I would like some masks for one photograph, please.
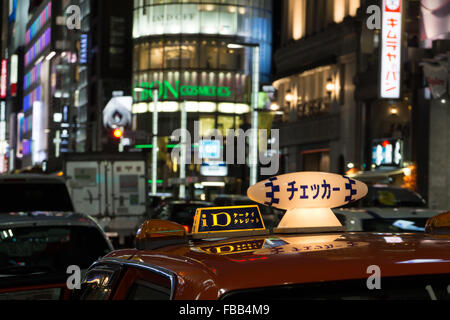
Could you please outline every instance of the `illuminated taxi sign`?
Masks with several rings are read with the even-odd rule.
[[[192,234],[218,234],[227,232],[252,231],[265,230],[265,226],[261,214],[257,205],[252,205],[250,206],[216,207],[212,208],[201,208],[197,209],[194,220],[193,230]]]
[[[249,240],[229,242],[208,246],[201,246],[197,248],[207,253],[219,255],[224,255],[240,253],[252,252],[263,248],[265,243],[265,239],[261,239],[257,240]]]
[[[181,225],[174,222],[163,220],[155,220],[151,219],[144,222],[139,228],[136,234],[136,248],[140,250],[151,250],[173,244],[182,244],[187,243],[188,239],[186,229]]]
[[[353,202],[360,199],[366,195],[368,190],[367,186],[363,183],[345,176],[335,174],[319,172],[300,172],[282,175],[260,182],[250,187],[247,192],[248,197],[254,201],[265,205],[282,209],[287,211],[280,223],[278,228],[322,228],[330,227],[335,229],[342,226],[331,210],[331,208],[339,207]]]

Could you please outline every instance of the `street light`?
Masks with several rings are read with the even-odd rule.
[[[285,99],[289,104],[294,100],[294,97],[292,93],[291,94],[291,90],[288,90],[286,94]]]
[[[335,89],[335,85],[331,77],[327,79],[326,90],[329,96],[331,96],[331,95]]]
[[[154,107],[153,113],[152,130],[152,142],[153,146],[152,151],[152,194],[156,195],[157,191],[157,170],[158,148],[158,108],[159,90],[157,87],[152,89],[148,88],[140,87],[135,87],[134,90],[136,92],[143,92],[146,90],[152,90]]]
[[[153,91],[154,110],[153,111],[153,122],[152,127],[153,137],[152,141],[153,145],[152,152],[152,194],[156,196],[157,190],[157,169],[158,147],[158,104],[159,92],[158,88],[154,88]]]
[[[259,44],[253,43],[231,43],[226,46],[231,49],[236,49],[240,48],[249,47],[253,48],[253,59],[252,82],[252,101],[251,124],[251,137],[249,145],[250,145],[250,158],[249,162],[250,172],[250,186],[251,186],[257,183],[258,156],[258,101],[260,78],[259,80],[260,68],[260,48]]]

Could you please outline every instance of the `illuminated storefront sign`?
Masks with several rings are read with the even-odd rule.
[[[203,163],[200,168],[200,174],[203,176],[224,177],[228,175],[228,169],[226,163],[222,161],[210,161]]]
[[[216,112],[228,114],[245,114],[250,112],[250,107],[248,104],[240,103],[219,103],[203,101],[190,101],[182,102],[168,101],[158,102],[158,112],[178,112],[181,110],[181,106],[184,102],[185,106],[186,112],[193,113],[201,112],[204,113],[212,113]],[[132,114],[140,114],[154,111],[154,102],[141,102],[139,103],[135,103],[132,107]]]
[[[0,91],[0,97],[1,99],[5,99],[7,95],[7,61],[8,60],[4,59],[1,61],[1,65]]]
[[[29,150],[32,154],[32,158],[33,164],[37,164],[42,162],[42,161],[46,160],[46,136],[44,128],[46,127],[46,121],[45,117],[46,111],[45,105],[40,101],[36,101],[33,103],[32,116],[32,148]],[[25,154],[25,146],[24,148],[24,156]]]
[[[171,98],[178,99],[181,97],[220,97],[227,98],[231,96],[231,90],[229,87],[207,86],[198,86],[180,85],[180,81],[175,81],[175,86],[168,81],[161,82],[159,81],[155,81],[150,83],[146,82],[142,82],[139,86],[135,86],[134,93],[135,91],[135,99],[142,101],[153,99],[153,89],[157,87],[159,94],[159,99],[168,99],[170,94]],[[140,90],[140,97],[139,93]]]
[[[51,16],[51,3],[50,1],[26,32],[25,37],[26,44],[29,44],[49,20],[50,20]]]
[[[383,0],[382,36],[381,43],[381,65],[380,88],[380,97],[388,99],[396,99],[400,98],[401,74],[401,65],[402,61],[401,57],[402,41],[402,0]]]
[[[202,159],[218,159],[220,158],[221,150],[221,141],[217,140],[201,140],[199,143],[199,158]]]
[[[80,54],[79,63],[82,64],[86,64],[88,61],[88,34],[81,34],[80,39]]]
[[[394,167],[399,167],[402,165],[403,155],[403,141],[400,139],[387,139],[383,140],[375,140],[372,145],[372,163],[377,167],[385,166]]]
[[[16,21],[17,5],[17,0],[9,0],[9,11],[8,22],[11,23],[15,21]]]
[[[0,104],[0,173],[2,173],[6,172],[8,168],[7,167],[6,155],[8,151],[8,143],[6,139],[6,105],[5,101],[1,101]]]
[[[25,65],[27,66],[32,62],[50,45],[51,41],[51,28],[49,27],[34,44],[33,44],[25,55]]]
[[[193,34],[203,33],[208,34],[214,34],[233,35],[237,33],[238,23],[242,20],[246,20],[250,22],[252,18],[248,13],[246,8],[226,5],[187,3],[181,4],[156,4],[146,6],[145,14],[141,8],[137,9],[135,16],[136,21],[133,34],[135,38],[153,34],[174,34],[178,33]]]
[[[19,55],[15,54],[11,56],[10,76],[11,92],[11,96],[15,97],[17,94],[18,73],[19,62],[18,61],[18,56]]]

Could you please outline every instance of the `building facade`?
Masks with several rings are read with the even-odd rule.
[[[8,75],[7,94],[0,109],[5,115],[5,126],[0,124],[0,170],[7,171],[33,171],[56,172],[62,169],[62,157],[63,153],[109,151],[114,148],[114,141],[103,127],[101,114],[109,100],[114,94],[131,95],[131,71],[132,49],[131,39],[132,25],[132,3],[128,1],[106,1],[70,0],[60,1],[38,0],[10,1],[3,2],[4,15],[2,31],[2,55],[6,61]]]
[[[81,29],[78,34],[77,43],[79,82],[75,92],[76,98],[75,102],[77,130],[76,135],[76,152],[117,152],[117,143],[113,140],[109,131],[103,125],[102,113],[111,98],[116,95],[131,96],[131,91],[132,31],[132,17],[133,5],[132,1],[106,0],[81,0],[79,4],[81,11]]]
[[[170,154],[171,136],[173,131],[180,128],[182,103],[187,111],[187,127],[192,136],[207,137],[217,129],[224,137],[229,129],[234,130],[248,126],[251,101],[252,77],[252,48],[247,46],[258,45],[260,49],[260,75],[261,83],[269,83],[271,68],[272,36],[272,1],[201,1],[148,1],[136,0],[134,4],[133,33],[133,108],[134,120],[132,131],[152,133],[153,89],[158,89],[160,168],[159,175],[164,185],[168,186],[168,178],[177,176],[177,163],[173,163]],[[199,179],[200,184],[203,180],[212,179],[224,185],[235,180],[224,177],[201,177],[200,166],[188,165],[188,175]],[[242,179],[246,174],[235,167],[228,176]],[[135,140],[135,144],[143,144],[151,142],[151,136]],[[195,120],[199,124],[197,129],[193,128]]]
[[[450,83],[450,6],[448,1],[436,1],[422,0],[420,8],[421,25],[420,34],[420,50],[421,54],[417,59],[420,63],[424,75],[421,89],[418,93],[423,106],[425,116],[420,121],[425,123],[424,127],[428,129],[425,138],[425,155],[428,161],[426,181],[428,185],[428,199],[431,207],[446,210],[450,207]]]
[[[274,85],[278,93],[278,103],[285,115],[274,125],[280,129],[280,140],[282,167],[283,172],[306,171],[327,171],[344,173],[346,163],[361,163],[360,147],[361,143],[361,117],[359,105],[354,98],[355,90],[354,78],[357,74],[358,62],[360,24],[356,17],[360,2],[355,0],[329,1],[290,0],[281,2],[281,28],[280,43],[274,54],[275,68]]]
[[[377,182],[409,188],[420,193],[432,208],[448,208],[448,126],[446,112],[448,104],[448,62],[449,7],[447,1],[408,0],[391,2],[383,6],[384,2],[367,0],[353,1],[283,1],[284,21],[280,45],[275,52],[276,71],[274,84],[279,92],[278,103],[287,111],[278,125],[282,130],[281,146],[284,171],[303,170],[318,170],[345,173],[373,183]],[[392,60],[396,62],[395,72],[384,71]],[[374,6],[379,7],[381,16],[377,16]],[[383,87],[389,83],[388,92],[382,92]],[[324,18],[317,20],[316,13]]]

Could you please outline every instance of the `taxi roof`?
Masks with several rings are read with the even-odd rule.
[[[163,268],[183,279],[178,285],[183,287],[177,298],[193,299],[187,292],[196,292],[199,299],[215,299],[228,292],[253,288],[270,287],[291,284],[301,284],[354,279],[368,279],[367,268],[372,265],[380,266],[383,277],[434,274],[445,274],[449,272],[450,254],[450,237],[408,233],[397,234],[357,233],[345,232],[341,233],[295,235],[291,234],[274,234],[262,236],[192,241],[186,244],[174,245],[155,250],[121,250],[110,253],[105,259],[130,259],[141,264]]]

